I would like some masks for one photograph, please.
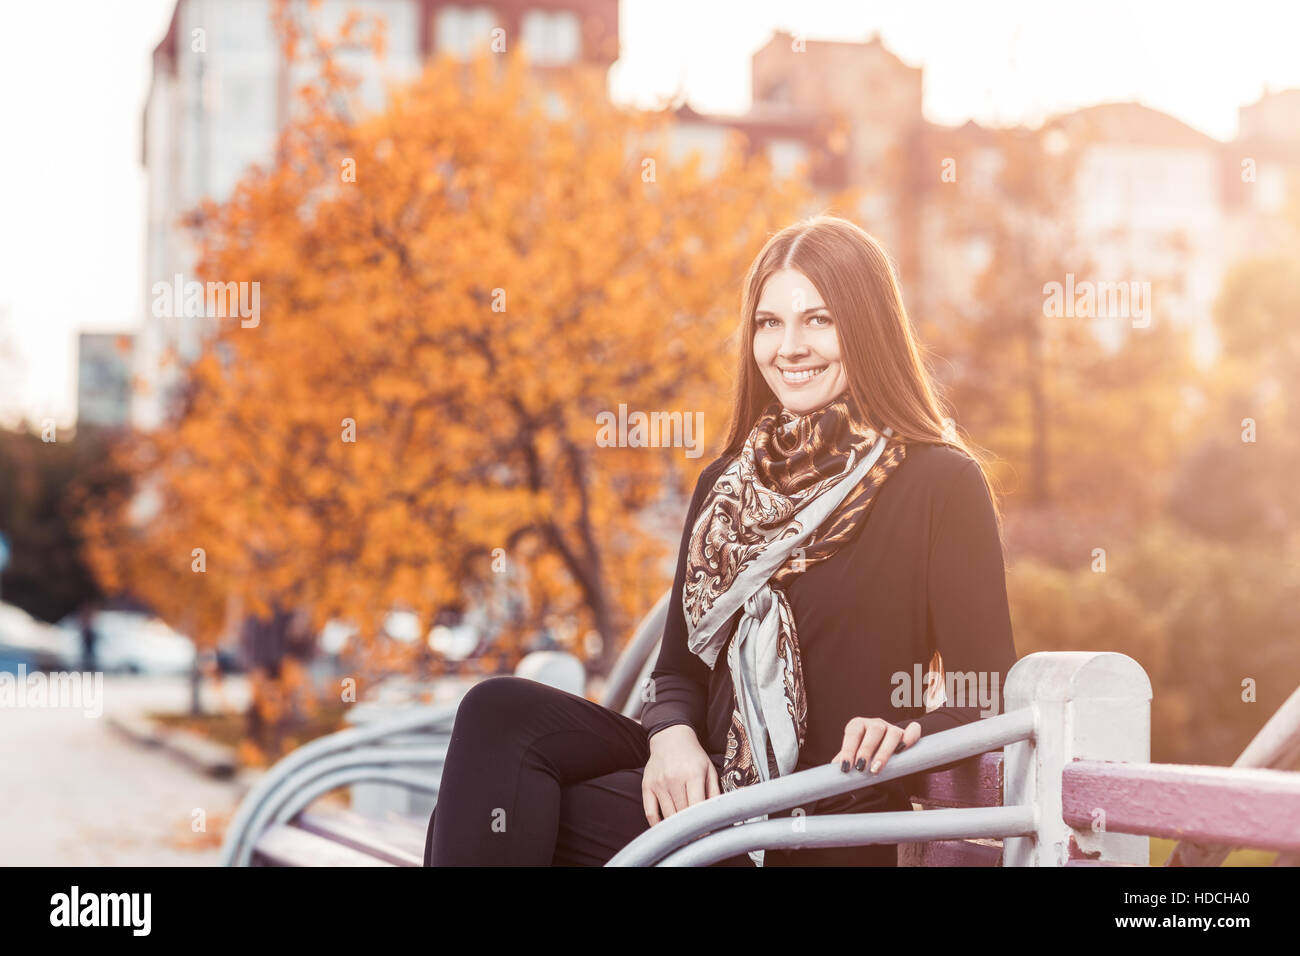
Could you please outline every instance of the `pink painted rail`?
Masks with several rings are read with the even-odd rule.
[[[1052,866],[1149,865],[1149,836],[1176,839],[1191,847],[1246,847],[1279,851],[1279,865],[1300,860],[1300,773],[1276,768],[1290,765],[1281,758],[1299,748],[1300,694],[1260,732],[1270,768],[1172,765],[1150,763],[1150,683],[1140,664],[1124,655],[1107,652],[1032,653],[1016,663],[1007,678],[1006,709],[1033,708],[1033,737],[942,771],[910,778],[912,802],[923,810],[991,806],[1035,806],[1039,823],[1033,835],[995,841],[947,840],[899,845],[899,865]]]
[[[1062,769],[1062,814],[1065,823],[1076,828],[1192,840],[1204,843],[1292,852],[1300,851],[1300,773],[1279,770],[1167,764],[1117,763],[1094,760],[1077,760]]]

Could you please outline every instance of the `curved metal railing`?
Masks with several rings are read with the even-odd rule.
[[[220,857],[221,866],[249,866],[257,839],[271,825],[287,822],[314,800],[335,789],[359,782],[390,782],[435,795],[458,703],[413,709],[412,713],[335,733],[304,744],[272,766],[244,798],[225,836]],[[606,684],[601,704],[629,715],[639,712],[641,703],[639,685],[661,639],[671,590],[664,592],[641,622],[619,657]],[[419,766],[421,774],[399,769],[404,765]],[[383,743],[383,747],[364,746]]]
[[[905,830],[924,832],[926,824],[910,819],[910,811],[810,816],[752,823],[753,818],[897,779],[1032,738],[1035,730],[1035,710],[1028,707],[924,737],[906,751],[892,756],[879,773],[843,772],[836,766],[816,767],[717,796],[670,816],[629,843],[610,860],[607,866],[642,866],[671,861],[672,865],[700,865],[750,850],[812,846],[851,846],[877,842],[897,842]],[[913,837],[917,840],[954,836],[1019,835],[1033,831],[1034,808],[1018,807],[960,809],[933,821],[939,835]],[[964,819],[976,830],[1001,829],[997,834],[955,832],[951,821]],[[733,829],[705,836],[728,825]],[[988,810],[1012,811],[992,814]]]
[[[310,741],[287,755],[268,770],[242,801],[224,839],[219,861],[224,866],[249,866],[257,838],[299,792],[311,787],[314,798],[336,787],[357,781],[346,776],[348,771],[367,774],[366,779],[404,765],[423,765],[428,775],[436,772],[447,749],[438,741],[449,736],[458,704],[415,708],[410,714],[362,727],[351,728]],[[412,732],[427,733],[432,740],[430,746],[366,746]],[[333,773],[340,782],[325,790],[317,784],[321,779]],[[424,776],[421,789],[437,789],[437,776]]]

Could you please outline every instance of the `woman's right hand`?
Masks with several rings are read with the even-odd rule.
[[[649,745],[651,754],[644,770],[642,787],[644,812],[651,827],[687,807],[720,794],[719,778],[714,764],[700,744],[693,728],[685,724],[676,724],[659,731],[650,738]]]

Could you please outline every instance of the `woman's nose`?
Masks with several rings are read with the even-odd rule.
[[[802,353],[805,349],[803,338],[803,331],[798,327],[798,323],[791,323],[787,325],[781,348],[781,354],[785,356],[791,356]]]

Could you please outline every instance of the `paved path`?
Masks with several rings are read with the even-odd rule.
[[[159,749],[142,747],[112,729],[105,718],[86,717],[81,709],[0,708],[0,865],[84,865],[89,866],[214,865],[222,832],[241,795],[233,783],[205,777]],[[184,678],[105,677],[103,689],[104,715],[152,709],[181,710],[188,708],[188,683]],[[191,825],[196,808],[206,812],[208,832],[195,832]]]

